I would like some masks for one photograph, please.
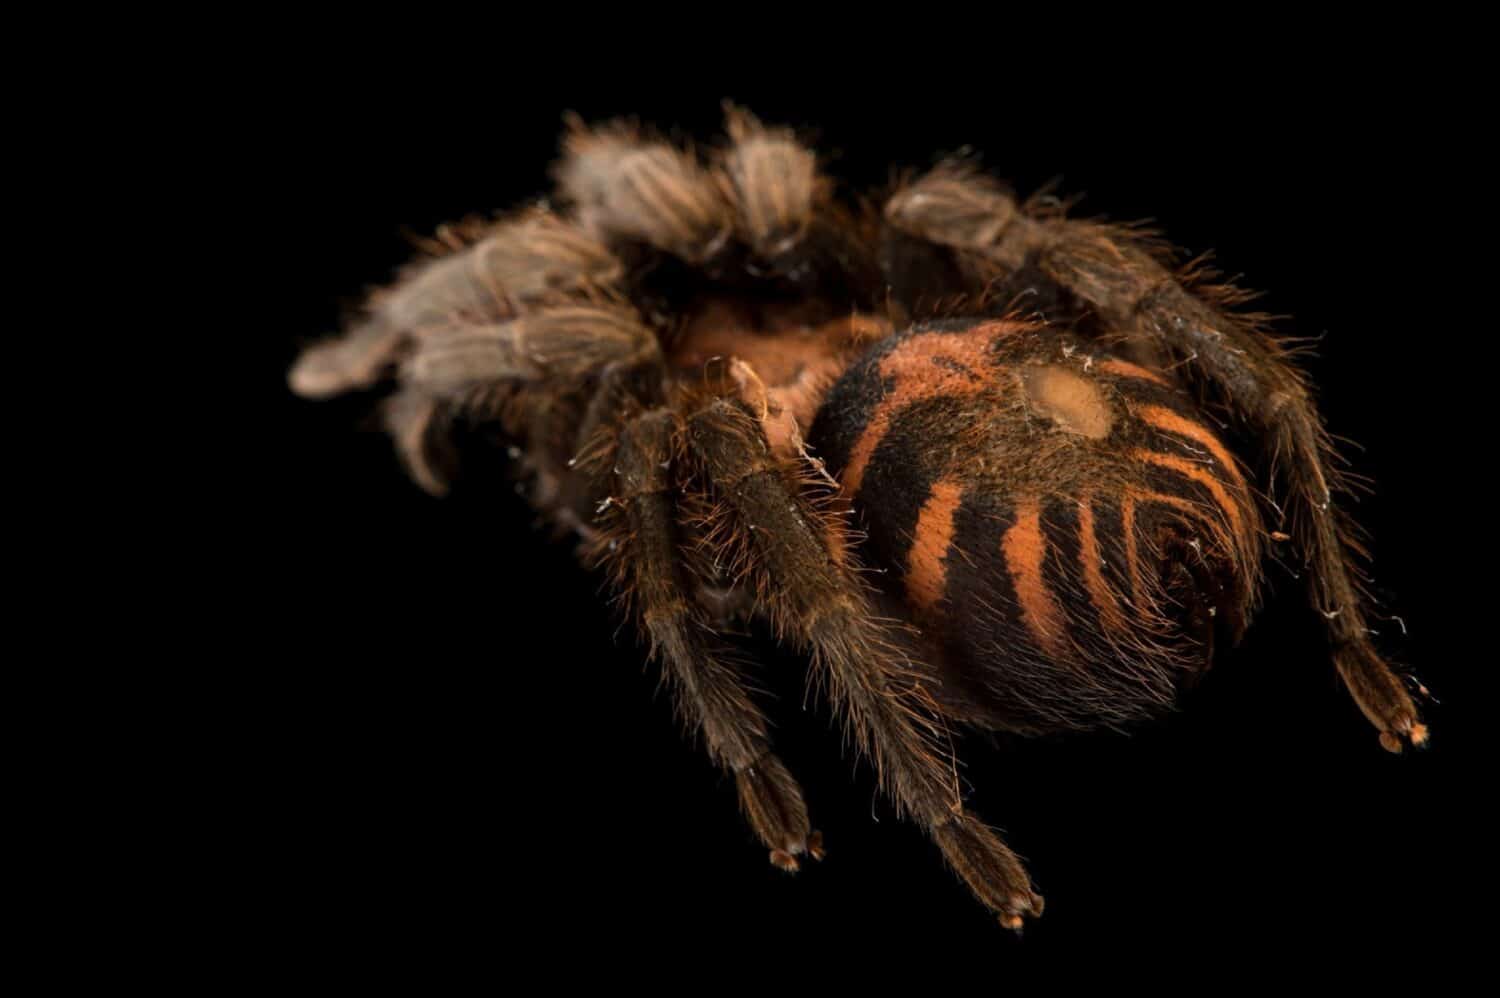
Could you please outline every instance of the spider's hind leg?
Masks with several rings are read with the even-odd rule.
[[[1256,439],[1288,497],[1290,533],[1305,554],[1313,603],[1326,619],[1337,670],[1363,714],[1379,729],[1382,746],[1399,752],[1402,738],[1421,746],[1428,736],[1405,685],[1374,647],[1363,611],[1364,596],[1356,560],[1362,552],[1347,518],[1333,506],[1333,493],[1339,484],[1326,431],[1302,375],[1278,343],[1249,322],[1236,319],[1182,284],[1151,249],[1127,229],[1089,222],[1032,217],[989,180],[962,167],[941,167],[897,193],[884,208],[887,222],[904,234],[943,246],[978,272],[989,266],[1003,272],[1034,271],[1096,313],[1106,329],[1141,355],[1178,361],[1181,368]]]
[[[1057,222],[1050,226],[1039,258],[1043,268],[1131,338],[1178,360],[1196,383],[1202,386],[1256,437],[1286,498],[1290,534],[1304,554],[1313,604],[1326,620],[1336,667],[1356,704],[1379,731],[1382,746],[1399,753],[1402,738],[1419,747],[1428,736],[1405,685],[1375,648],[1364,615],[1365,592],[1356,559],[1364,552],[1345,513],[1334,506],[1334,492],[1340,485],[1329,438],[1304,377],[1277,341],[1216,308],[1184,287],[1161,263],[1118,231],[1094,223]]]

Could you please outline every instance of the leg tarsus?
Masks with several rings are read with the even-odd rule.
[[[770,853],[770,860],[773,865],[787,873],[797,873],[800,867],[795,857],[783,849],[773,849]]]
[[[985,906],[995,913],[1004,927],[1019,931],[1025,918],[1041,916],[1044,905],[1043,898],[1035,892],[1024,865],[993,830],[969,815],[960,812],[933,830],[932,835],[948,864]]]
[[[1339,648],[1335,653],[1335,662],[1343,682],[1362,712],[1378,730],[1381,745],[1393,753],[1401,753],[1404,739],[1415,747],[1422,747],[1428,740],[1427,726],[1419,722],[1416,707],[1401,680],[1367,642],[1355,642]]]
[[[759,838],[770,850],[770,862],[784,870],[794,873],[798,867],[796,857],[804,853],[812,854],[813,837],[801,788],[777,756],[767,752],[756,761],[736,773],[736,782],[742,811]],[[817,841],[821,852],[821,838]]]

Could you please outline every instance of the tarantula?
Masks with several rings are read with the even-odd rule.
[[[447,489],[455,427],[496,426],[522,460],[534,506],[579,539],[584,559],[602,568],[671,684],[681,716],[735,783],[746,819],[782,870],[824,855],[797,782],[776,755],[731,633],[740,616],[766,622],[777,639],[805,653],[856,747],[874,762],[884,794],[931,836],[954,871],[1008,928],[1043,910],[1023,865],[995,833],[964,807],[948,725],[1030,734],[1122,725],[1170,707],[1176,692],[1209,664],[1216,638],[1237,640],[1257,605],[1264,561],[1274,546],[1294,548],[1326,623],[1338,675],[1391,752],[1428,737],[1403,683],[1372,646],[1362,609],[1358,541],[1331,501],[1340,484],[1321,419],[1288,345],[1239,308],[1248,298],[1139,228],[1072,219],[1046,197],[1020,202],[967,161],[950,161],[874,200],[840,195],[796,137],[730,107],[726,141],[702,155],[623,123],[567,125],[555,199],[498,220],[440,228],[431,258],[410,267],[342,337],[308,348],[289,375],[296,393],[318,398],[395,379],[384,416],[412,478],[435,495]]]

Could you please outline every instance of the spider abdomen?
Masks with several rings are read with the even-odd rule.
[[[1254,600],[1262,528],[1247,486],[1231,454],[1199,418],[1186,396],[1160,374],[1084,348],[1066,335],[1010,321],[964,320],[928,324],[886,339],[853,365],[833,388],[819,413],[811,439],[852,499],[860,526],[868,533],[864,556],[882,570],[888,594],[903,600],[941,650],[941,670],[975,718],[1026,732],[1120,724],[1170,705],[1180,684],[1207,665],[1219,621],[1236,637]]]

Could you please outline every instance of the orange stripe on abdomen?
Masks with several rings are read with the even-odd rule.
[[[1063,615],[1045,581],[1043,571],[1047,548],[1041,524],[1040,506],[1035,498],[1023,501],[1018,508],[1016,518],[1003,537],[1001,547],[1024,620],[1042,650],[1056,656],[1062,648],[1064,621]]]
[[[906,589],[910,604],[923,611],[930,612],[946,593],[946,556],[951,546],[954,534],[954,518],[961,499],[961,486],[954,480],[942,480],[934,484],[918,515],[912,545],[908,552],[906,578]]]
[[[1236,487],[1248,491],[1246,484],[1235,459],[1213,433],[1202,425],[1164,407],[1152,405],[1141,405],[1132,410],[1136,416],[1154,428],[1188,438],[1208,450],[1224,469]]]
[[[1099,612],[1101,620],[1110,628],[1119,629],[1125,625],[1116,598],[1103,576],[1102,559],[1097,536],[1091,498],[1086,496],[1079,501],[1078,514],[1080,548],[1079,553],[1082,573],[1090,600]]]
[[[1242,553],[1248,546],[1249,540],[1240,506],[1233,500],[1220,481],[1198,464],[1183,458],[1146,450],[1136,450],[1131,455],[1135,459],[1171,470],[1193,481],[1207,489],[1221,509],[1230,525],[1234,540],[1233,549],[1236,553]]]
[[[960,333],[936,332],[919,333],[900,343],[879,362],[880,378],[893,380],[893,387],[874,409],[851,450],[841,481],[846,494],[852,496],[858,493],[870,460],[890,429],[892,420],[908,406],[926,399],[945,396],[958,397],[972,395],[994,386],[1001,379],[988,361],[989,347],[996,339],[1022,327],[1017,324],[997,322],[984,324]]]
[[[1129,362],[1117,359],[1109,359],[1098,364],[1096,369],[1108,374],[1117,376],[1150,381],[1159,385],[1168,386],[1168,382],[1160,375],[1150,370]]]
[[[1153,576],[1153,584],[1148,587],[1142,575],[1140,544],[1137,528],[1138,507],[1153,504],[1166,505],[1181,512],[1193,521],[1206,526],[1216,537],[1218,543],[1230,557],[1234,551],[1228,529],[1206,514],[1206,505],[1180,496],[1128,487],[1121,498],[1120,507],[1128,576],[1131,590],[1130,607],[1133,614],[1149,619],[1164,612],[1165,608],[1157,602],[1157,596],[1161,594]]]

